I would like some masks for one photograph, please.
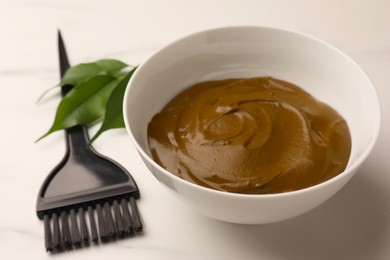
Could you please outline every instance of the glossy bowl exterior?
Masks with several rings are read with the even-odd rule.
[[[303,34],[279,29],[263,27],[227,27],[200,32],[180,39],[158,51],[139,67],[129,82],[124,99],[124,119],[129,135],[146,165],[158,180],[187,204],[205,215],[228,222],[248,224],[258,224],[276,222],[297,216],[311,210],[325,201],[342,188],[355,173],[372,149],[378,136],[380,125],[380,112],[378,100],[374,88],[365,73],[348,57],[340,51],[326,43]],[[351,156],[346,170],[339,175],[321,184],[301,190],[279,194],[259,195],[248,195],[223,192],[202,187],[179,178],[165,170],[152,159],[147,141],[147,126],[151,119],[168,101],[185,88],[195,83],[207,80],[255,76],[272,76],[298,85],[320,100],[330,105],[343,115],[350,128],[352,143]]]

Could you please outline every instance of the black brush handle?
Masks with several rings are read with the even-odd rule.
[[[70,153],[77,153],[85,151],[88,147],[89,140],[87,128],[83,125],[76,125],[76,126],[65,129],[66,135],[66,144],[67,148]],[[62,37],[60,31],[58,31],[58,43],[59,55],[60,75],[62,79],[66,72],[70,67],[69,60],[66,51],[64,42]],[[63,97],[69,93],[73,87],[72,85],[65,85],[61,87],[62,95]]]
[[[65,129],[66,137],[66,143],[67,151],[68,151],[70,155],[79,155],[84,153],[89,149],[90,149],[88,133],[87,128],[83,125],[76,125],[76,126]]]
[[[60,75],[61,79],[63,78],[66,72],[70,67],[70,65],[68,57],[66,51],[64,42],[61,34],[59,30],[58,32],[58,45],[59,55]],[[62,86],[61,90],[62,92],[62,96],[64,96],[71,90],[73,86],[69,85],[64,85],[66,86]]]

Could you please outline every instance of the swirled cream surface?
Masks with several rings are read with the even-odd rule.
[[[319,101],[299,87],[290,83],[270,77],[260,77],[244,79],[231,79],[199,83],[186,89],[171,100],[159,113],[154,116],[148,126],[148,140],[152,155],[155,161],[170,172],[188,181],[217,190],[237,193],[260,194],[279,193],[301,189],[321,183],[339,174],[345,169],[350,155],[351,141],[349,130],[346,121],[331,107]]]

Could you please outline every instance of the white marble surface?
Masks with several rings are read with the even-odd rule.
[[[390,259],[390,168],[389,164],[390,130],[390,88],[389,84],[390,60],[390,2],[377,0],[313,1],[308,0],[216,1],[199,0],[195,1],[166,0],[162,1],[134,1],[126,0],[96,1],[2,0],[0,4],[0,87],[1,91],[0,112],[0,259],[66,259],[154,259],[358,259],[381,260]],[[96,149],[124,165],[133,175],[141,189],[142,199],[138,202],[147,226],[144,235],[115,243],[51,256],[44,251],[43,223],[36,218],[35,211],[36,196],[44,178],[62,157],[64,152],[63,133],[57,133],[34,145],[34,140],[47,130],[52,121],[60,95],[54,95],[38,107],[35,102],[40,94],[58,81],[56,38],[57,28],[61,29],[73,64],[107,57],[120,59],[132,64],[138,64],[154,51],[177,38],[199,30],[228,25],[261,25],[281,27],[311,34],[336,46],[352,57],[370,76],[378,92],[383,112],[382,130],[373,152],[352,181],[330,200],[318,208],[300,217],[276,224],[253,226],[234,225],[216,221],[195,213],[170,195],[149,173],[123,130],[114,130],[103,135],[95,144]]]

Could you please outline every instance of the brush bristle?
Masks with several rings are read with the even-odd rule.
[[[89,243],[89,236],[88,229],[85,217],[84,209],[81,207],[80,207],[78,212],[80,224],[80,228],[81,240],[84,245],[88,245]]]
[[[52,212],[44,214],[45,242],[47,252],[58,252],[78,248],[87,247],[92,240],[95,243],[102,242],[106,242],[130,236],[135,232],[141,232],[143,226],[141,217],[136,204],[134,198],[130,197],[129,202],[126,198],[116,199],[109,201],[99,202],[94,205],[86,205]],[[85,215],[87,210],[89,217],[87,222]],[[95,213],[96,211],[97,222],[96,226]]]

